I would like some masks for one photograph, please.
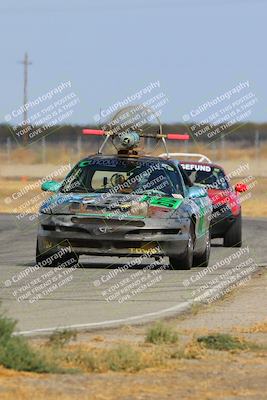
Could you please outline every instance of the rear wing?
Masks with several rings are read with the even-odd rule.
[[[163,153],[159,155],[159,157],[166,158],[179,158],[183,160],[184,160],[184,158],[196,158],[198,159],[194,161],[200,162],[204,162],[211,163],[211,160],[206,156],[202,154],[198,153]]]

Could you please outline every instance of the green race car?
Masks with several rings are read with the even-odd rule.
[[[52,180],[41,185],[43,190],[53,192],[52,196],[45,201],[40,208],[36,250],[36,262],[41,263],[49,257],[53,266],[60,261],[52,255],[63,250],[65,260],[71,258],[78,262],[79,255],[104,256],[146,256],[158,258],[168,256],[172,267],[176,269],[189,269],[194,265],[208,266],[210,251],[210,222],[212,205],[205,188],[194,186],[183,170],[178,161],[146,156],[112,155],[92,155],[78,162],[61,184]],[[67,247],[69,252],[64,252]]]

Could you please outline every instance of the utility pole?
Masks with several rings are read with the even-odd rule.
[[[225,139],[224,135],[221,135],[221,159],[224,160],[225,160]]]
[[[27,111],[26,106],[28,99],[28,66],[32,64],[32,63],[28,58],[28,54],[29,53],[25,52],[24,59],[21,63],[24,65],[24,87],[23,110],[24,110],[23,115],[23,120],[25,123],[25,129],[28,125],[27,120],[28,119],[28,115]],[[24,143],[27,143],[28,137],[28,133],[27,131],[25,135],[24,133]]]
[[[256,129],[255,136],[255,158],[258,163],[259,154],[260,142],[260,138],[259,129]]]

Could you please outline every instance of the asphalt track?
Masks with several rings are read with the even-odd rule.
[[[132,258],[80,257],[80,267],[74,270],[55,271],[49,267],[42,268],[18,280],[19,274],[30,266],[34,267],[36,228],[34,223],[29,224],[18,220],[16,215],[0,214],[0,298],[3,310],[11,317],[18,321],[17,331],[27,334],[39,334],[66,327],[88,329],[140,322],[176,314],[187,308],[193,301],[219,282],[217,293],[222,292],[228,286],[234,284],[229,277],[239,273],[243,269],[255,265],[262,266],[267,265],[266,245],[267,241],[267,219],[243,219],[243,245],[241,249],[223,248],[218,240],[213,243],[209,268],[213,268],[203,275],[203,268],[199,267],[186,271],[174,271],[166,267],[168,259],[152,270],[143,271],[144,266],[149,267],[149,262],[142,261],[141,265],[118,272],[118,267],[128,265]],[[39,299],[35,301],[32,293],[41,294]],[[58,279],[56,284],[48,284],[50,279]],[[41,283],[48,286],[41,290]],[[247,262],[246,266],[241,269],[240,265]],[[30,297],[25,294],[30,290]]]

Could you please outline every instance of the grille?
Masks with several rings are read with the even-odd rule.
[[[134,235],[138,234],[147,235],[155,235],[159,234],[163,235],[178,234],[180,231],[180,229],[145,229],[141,230],[135,229],[137,230],[133,230],[126,233],[129,235]]]
[[[111,226],[116,227],[120,227],[118,226],[124,227],[125,225],[129,226],[142,227],[146,224],[142,221],[135,221],[123,220],[123,221],[105,218],[83,218],[73,217],[72,220],[73,223],[86,224],[100,224],[100,223]]]

